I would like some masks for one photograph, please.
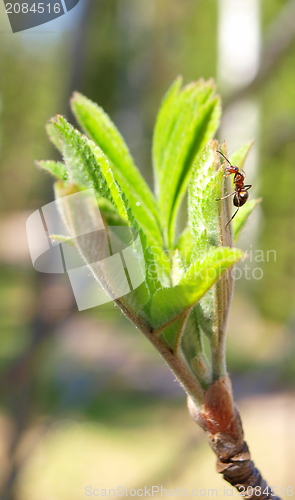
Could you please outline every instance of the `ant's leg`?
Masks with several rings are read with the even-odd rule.
[[[219,201],[227,198],[235,194],[237,192],[235,191],[219,199],[214,200],[216,201]]]
[[[239,204],[237,209],[235,213],[233,214],[231,218],[228,222],[225,227],[227,227],[229,224],[233,219],[236,215],[239,210],[240,206],[240,200],[238,197],[238,200]],[[244,192],[245,191],[249,190],[252,186],[253,185],[244,185],[243,188]]]
[[[239,210],[240,206],[239,206],[236,211],[232,216],[231,218],[228,222],[225,227],[227,227],[233,219]]]
[[[236,198],[238,199],[238,207],[237,209],[228,222],[225,227],[227,227],[236,215],[239,210],[240,206],[240,198]]]

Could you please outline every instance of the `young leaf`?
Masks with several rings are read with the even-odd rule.
[[[177,286],[160,290],[156,292],[152,300],[151,315],[152,322],[156,329],[169,324],[176,320],[197,303],[200,299],[220,277],[226,269],[227,269],[240,259],[243,255],[242,251],[232,248],[221,247],[217,248],[212,248],[204,258],[194,262],[187,271]]]
[[[166,259],[163,263],[163,252],[161,248],[156,247],[151,247],[148,245],[148,241],[146,236],[141,229],[139,232],[143,249],[146,268],[146,283],[152,296],[157,290],[162,288],[164,281],[168,282],[167,285],[168,287],[170,283],[169,275],[170,267],[169,263]],[[164,275],[165,281],[162,275],[161,270]],[[147,308],[147,312],[150,310]],[[159,280],[162,279],[162,282]]]
[[[193,309],[187,320],[181,343],[181,349],[186,360],[191,369],[195,374],[204,389],[206,390],[212,382],[212,369],[204,352],[203,341],[199,325],[197,316],[194,309]]]
[[[199,323],[203,331],[210,338],[212,363],[215,376],[220,376],[226,372],[224,355],[225,337],[225,330],[233,289],[233,278],[229,273],[225,273],[217,283],[200,300],[195,309]],[[218,222],[217,231],[219,238],[208,238],[210,232],[203,237],[210,247],[218,245],[219,241],[224,245],[231,245],[232,237],[232,225],[234,228],[235,218],[229,227],[226,225],[231,216],[232,208],[232,201],[231,196],[217,202],[215,206],[218,210],[215,215],[221,214],[219,217],[215,217],[216,223]],[[229,158],[232,164],[241,168],[251,147],[252,143],[249,143],[240,148]],[[228,178],[224,177],[223,169],[219,169],[216,175],[219,179],[218,184],[219,197],[228,195]],[[200,213],[197,208],[197,221]],[[207,186],[207,193],[211,190]],[[247,204],[239,210],[241,210],[249,204]],[[228,155],[225,149],[224,154]],[[210,195],[214,198],[213,194]]]
[[[182,316],[177,320],[169,325],[160,332],[160,337],[172,350],[175,354],[181,343],[182,338],[186,324],[187,318],[189,313]]]
[[[177,81],[168,94],[160,110],[154,134],[153,145],[155,172],[157,171],[160,214],[163,228],[166,232],[166,238],[169,245],[173,243],[175,222],[181,201],[186,190],[194,160],[206,144],[213,136],[219,124],[220,108],[219,98],[213,95],[214,87],[211,83],[205,83],[201,81],[194,84],[189,85],[180,90],[180,85]]]
[[[101,151],[97,148],[90,147],[90,141],[79,132],[72,127],[62,116],[58,116],[49,122],[47,128],[48,134],[63,156],[67,170],[69,181],[85,187],[92,188],[101,196],[105,198],[115,206],[120,216],[127,220],[128,218],[126,208],[119,188],[114,179],[107,160]]]
[[[189,224],[193,239],[193,257],[199,258],[207,252],[210,247],[219,245],[220,239],[219,219],[220,201],[216,201],[222,190],[223,173],[222,169],[216,170],[219,160],[216,152],[217,142],[213,140],[203,151],[198,157],[195,163],[189,186],[188,207]]]
[[[110,119],[99,106],[79,93],[75,92],[71,101],[72,110],[78,122],[85,132],[101,149],[108,159],[112,168],[115,178],[128,198],[130,206],[135,216],[140,220],[145,217],[152,231],[156,234],[159,242],[161,238],[159,228],[157,202],[145,181],[136,167],[125,143],[118,130]]]
[[[154,233],[153,226],[141,206],[137,208],[137,219],[134,215],[129,206],[129,200],[121,191],[115,180],[107,159],[99,147],[76,130],[62,117],[59,116],[50,122],[47,128],[49,134],[55,145],[57,145],[65,160],[69,181],[74,182],[85,187],[93,187],[99,197],[103,197],[117,209],[119,217],[126,221],[132,226],[137,228],[142,227],[147,237],[148,245],[157,250],[160,258],[162,253],[160,250],[161,237],[158,232]]]
[[[206,383],[210,380],[210,372],[209,365],[207,362],[206,365],[208,367],[206,375],[204,369],[202,370],[200,359],[203,359],[205,365],[205,357],[204,350],[203,341],[199,325],[197,316],[193,308],[187,320],[185,328],[182,336],[181,345],[181,349],[186,360],[189,365],[200,381]]]
[[[48,172],[58,179],[64,181],[68,179],[68,175],[67,173],[66,166],[61,162],[57,162],[49,160],[48,161],[42,160],[41,161],[37,161],[35,162],[37,166]]]
[[[214,135],[219,125],[219,117],[220,115],[219,102],[218,98],[210,101],[200,109],[200,117],[198,123],[196,123],[195,136],[192,142],[192,147],[189,155],[184,163],[184,167],[182,173],[179,177],[178,183],[175,189],[175,197],[171,212],[169,240],[173,243],[175,234],[175,227],[176,225],[178,212],[183,198],[187,189],[193,165],[194,160],[208,142]]]
[[[157,118],[154,131],[153,148],[153,162],[155,178],[156,194],[159,195],[160,186],[159,186],[162,173],[162,165],[167,145],[170,139],[170,136],[176,121],[177,117],[181,110],[180,107],[180,91],[182,83],[182,78],[178,77],[170,87],[163,100]]]
[[[150,245],[157,246],[161,248],[163,243],[162,236],[159,225],[158,225],[150,211],[145,208],[138,200],[137,190],[135,190],[133,185],[132,189],[124,184],[127,193],[122,189],[123,191],[121,195],[125,208],[127,208],[127,212],[129,223],[135,227],[141,227],[147,235]],[[96,158],[99,151],[104,156],[99,147],[89,140],[88,145]],[[109,169],[109,173],[114,181],[115,177],[113,170]],[[115,181],[118,190],[119,188],[117,182]],[[122,187],[120,183],[120,187]]]
[[[142,311],[150,299],[150,293],[147,285],[144,281],[140,286],[133,290],[128,294],[124,296],[124,301],[133,312],[134,310],[137,314],[142,313]]]
[[[176,244],[176,248],[179,250],[180,256],[185,267],[188,267],[191,261],[193,249],[193,239],[191,229],[188,225],[180,235]]]

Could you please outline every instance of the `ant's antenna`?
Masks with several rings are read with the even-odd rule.
[[[229,164],[230,166],[231,164],[231,163],[228,159],[221,151],[217,150],[218,153],[223,156],[223,157]]]

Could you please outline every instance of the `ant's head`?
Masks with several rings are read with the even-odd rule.
[[[226,165],[225,171],[227,175],[231,174],[235,174],[239,172],[239,167],[232,165],[229,160],[221,151],[217,150],[218,153],[227,161],[229,165],[227,167]]]
[[[236,166],[232,165],[228,165],[225,169],[225,171],[227,175],[231,174],[235,174],[239,172],[239,168]]]

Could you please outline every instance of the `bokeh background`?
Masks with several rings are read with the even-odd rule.
[[[269,481],[285,498],[295,491],[294,467],[295,449],[295,361],[294,356],[295,216],[295,0],[80,0],[79,5],[66,15],[44,26],[12,35],[2,2],[0,6],[1,141],[0,290],[0,358],[1,362],[0,437],[0,479],[2,500],[80,500],[94,488],[137,488],[154,485],[170,488],[199,489],[198,496],[210,496],[209,488],[217,488],[219,498],[227,486],[215,472],[215,459],[202,434],[187,414],[184,394],[159,356],[142,336],[111,303],[78,313],[67,276],[39,274],[32,267],[26,239],[25,221],[32,212],[53,200],[52,178],[35,168],[34,159],[59,158],[47,139],[44,127],[47,120],[56,113],[64,114],[73,122],[68,103],[72,90],[78,90],[104,107],[123,134],[144,177],[152,186],[151,145],[153,125],[162,96],[177,75],[182,74],[185,81],[214,77],[222,97],[224,113],[218,139],[226,139],[230,152],[252,138],[255,143],[245,167],[248,182],[252,184],[251,196],[261,196],[263,200],[244,230],[240,245],[248,251],[249,259],[240,265],[241,277],[237,280],[228,334],[228,367],[233,383],[235,397],[242,415],[246,437],[256,463]]]

